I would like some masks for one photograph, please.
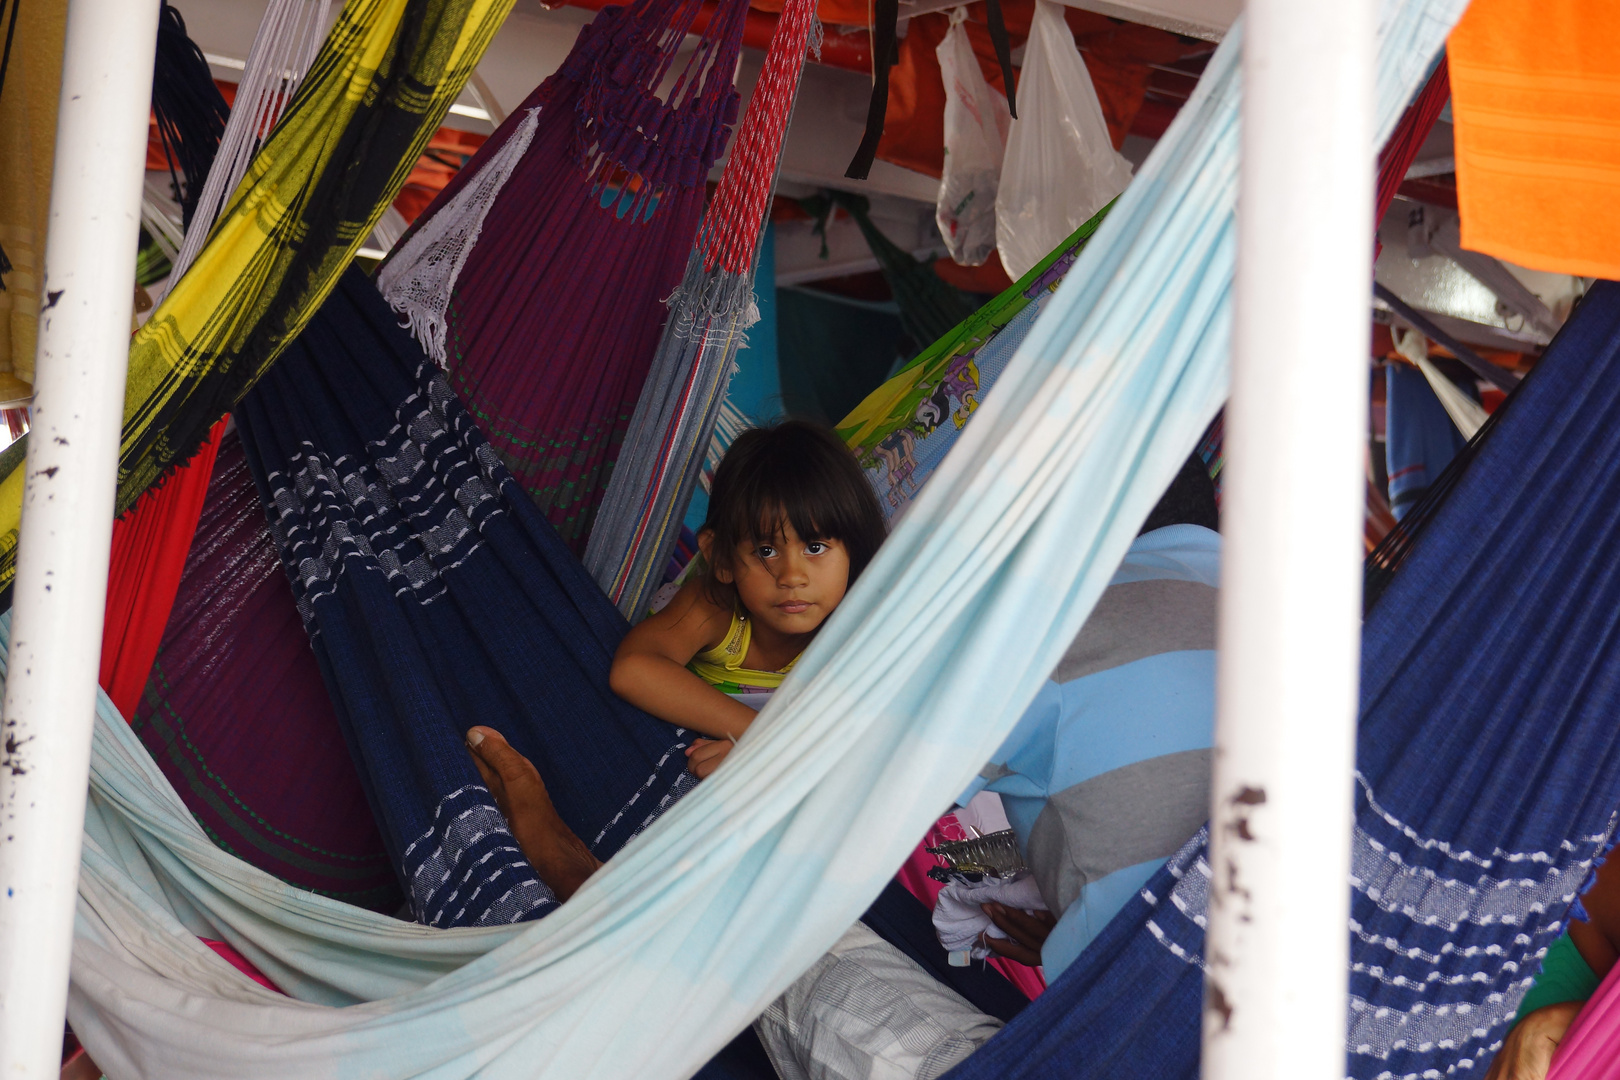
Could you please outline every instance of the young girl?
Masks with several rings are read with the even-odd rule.
[[[697,538],[708,572],[683,586],[667,606],[632,629],[618,648],[609,677],[612,691],[650,714],[707,736],[688,749],[689,769],[701,779],[712,773],[874,555],[886,532],[878,501],[851,452],[826,428],[796,420],[768,428],[746,431],[736,439],[715,472],[707,519]]]

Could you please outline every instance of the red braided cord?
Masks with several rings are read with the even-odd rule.
[[[718,266],[731,273],[747,274],[756,249],[805,60],[816,11],[816,0],[787,0],[769,47],[762,70],[704,224],[700,240],[706,272]]]
[[[1388,208],[1401,184],[1408,169],[1450,97],[1447,57],[1443,56],[1426,84],[1409,105],[1380,155],[1376,208],[1379,220]]]

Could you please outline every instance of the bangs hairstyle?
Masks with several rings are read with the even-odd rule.
[[[736,601],[733,587],[718,580],[716,571],[733,571],[734,550],[740,543],[770,541],[787,522],[802,540],[838,540],[849,556],[849,585],[853,585],[886,537],[886,524],[875,494],[853,454],[829,428],[803,421],[791,420],[773,426],[746,430],[733,441],[714,474],[705,529],[712,531],[710,566],[704,580],[710,599],[723,607]]]

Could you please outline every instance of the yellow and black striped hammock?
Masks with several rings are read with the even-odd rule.
[[[402,184],[510,10],[513,0],[348,0],[294,98],[262,146],[195,263],[133,338],[130,354],[116,512],[123,513],[146,490],[200,447],[212,424],[233,407],[310,320]],[[0,457],[0,510],[0,587],[8,586],[14,574],[23,481],[20,453]]]

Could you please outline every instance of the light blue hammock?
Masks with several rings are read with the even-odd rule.
[[[528,926],[442,931],[406,924],[289,888],[217,849],[195,824],[145,751],[103,699],[98,715],[69,1015],[91,1054],[112,1076],[212,1080],[222,1077],[688,1077],[838,938],[882,888],[921,834],[1003,740],[1095,602],[1149,510],[1226,396],[1238,154],[1238,30],[1217,51],[1199,88],[1076,265],[954,450],[726,766],[626,848],[557,913]],[[1385,0],[1380,32],[1377,143],[1381,146],[1466,0]],[[227,939],[297,1000],[263,990],[220,960],[192,935]]]

